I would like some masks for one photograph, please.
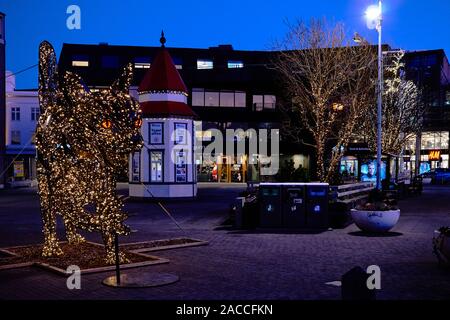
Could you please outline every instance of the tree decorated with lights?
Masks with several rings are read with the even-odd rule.
[[[129,88],[133,75],[132,64],[127,65],[120,76],[110,88],[91,93],[84,85],[81,78],[74,73],[66,72],[62,75],[58,73],[55,52],[50,43],[43,41],[39,49],[39,98],[41,114],[36,131],[37,165],[37,173],[43,223],[44,245],[42,254],[46,257],[57,256],[62,254],[56,233],[56,216],[61,215],[69,243],[78,243],[85,240],[76,230],[96,231],[101,233],[106,251],[106,259],[108,263],[114,263],[114,235],[119,234],[129,234],[129,228],[123,223],[127,216],[121,209],[123,204],[116,194],[116,182],[118,174],[126,168],[129,153],[142,147],[142,138],[140,132],[141,121],[139,105],[129,94]],[[121,260],[126,261],[125,257],[121,254]]]
[[[422,129],[423,117],[425,110],[425,105],[421,97],[421,92],[413,81],[404,79],[404,64],[402,60],[404,56],[404,51],[399,51],[387,56],[384,72],[384,86],[382,110],[382,149],[383,153],[396,156],[401,154],[409,140]],[[375,108],[370,108],[368,117],[364,127],[364,133],[372,150],[376,151],[376,112]]]
[[[362,125],[375,95],[376,57],[376,50],[366,42],[357,46],[353,45],[346,35],[343,24],[330,25],[324,20],[312,19],[308,25],[302,21],[290,26],[285,40],[278,47],[281,51],[275,63],[275,68],[279,71],[289,102],[284,105],[285,117],[283,125],[283,134],[294,141],[313,147],[316,151],[317,167],[317,178],[324,182],[330,182],[335,175],[337,166],[349,142]],[[312,135],[313,143],[306,142],[304,138],[305,131]]]

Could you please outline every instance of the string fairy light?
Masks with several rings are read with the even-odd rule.
[[[117,176],[127,168],[129,154],[142,148],[142,138],[140,131],[142,120],[138,102],[128,94],[133,74],[132,64],[128,64],[121,75],[111,87],[94,92],[89,92],[78,75],[66,71],[63,76],[58,74],[55,52],[50,43],[43,41],[39,49],[39,98],[41,114],[36,130],[37,172],[44,238],[43,256],[48,257],[57,256],[62,254],[56,233],[56,214],[62,217],[69,243],[79,243],[85,240],[76,230],[96,231],[101,233],[106,251],[106,263],[114,264],[114,234],[127,235],[130,231],[124,222],[128,216],[122,210],[123,204],[116,194]],[[123,263],[128,260],[121,252],[120,258]]]

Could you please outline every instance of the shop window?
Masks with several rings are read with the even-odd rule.
[[[185,123],[175,123],[174,126],[174,143],[178,145],[186,145],[187,143],[188,132],[187,129],[187,124]]]
[[[422,150],[439,149],[448,149],[449,147],[449,132],[445,132],[443,131],[441,132],[426,132],[422,133],[422,137],[421,148]]]
[[[159,145],[164,143],[164,124],[160,122],[153,122],[149,124],[149,138],[150,144],[155,145]]]
[[[186,182],[187,180],[187,155],[185,151],[183,150],[179,150],[175,151],[175,181],[180,183],[181,182]]]
[[[163,151],[150,151],[150,181],[153,182],[163,182],[163,166],[164,156]]]

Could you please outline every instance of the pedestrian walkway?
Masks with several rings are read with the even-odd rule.
[[[402,214],[399,222],[389,237],[369,237],[361,236],[354,224],[342,229],[313,234],[254,231],[239,231],[216,227],[226,219],[231,201],[243,187],[235,186],[229,187],[200,186],[199,200],[169,203],[167,207],[184,230],[178,229],[154,203],[128,202],[125,209],[130,212],[129,225],[138,232],[120,240],[129,242],[185,236],[210,241],[208,246],[186,248],[157,252],[156,255],[170,259],[170,264],[134,269],[126,272],[139,273],[150,271],[176,273],[181,281],[171,285],[157,288],[120,290],[103,286],[100,282],[111,273],[90,274],[82,277],[82,290],[67,290],[65,278],[37,268],[27,268],[0,272],[0,299],[217,299],[221,300],[238,299],[340,299],[340,288],[325,283],[339,280],[342,275],[356,265],[365,268],[370,265],[380,265],[382,289],[377,293],[378,299],[448,299],[450,295],[450,270],[437,267],[437,260],[433,255],[431,242],[434,230],[444,225],[450,225],[450,187],[426,187],[422,196],[410,198],[400,203]],[[37,196],[33,191],[23,189],[14,191],[0,191],[0,246],[19,245],[39,242],[42,236]],[[88,239],[100,241],[98,236],[90,235]]]

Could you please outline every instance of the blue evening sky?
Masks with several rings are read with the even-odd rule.
[[[159,45],[160,30],[164,29],[168,41],[167,46],[204,48],[221,44],[232,44],[235,49],[252,50],[261,50],[270,49],[274,40],[282,38],[286,31],[285,19],[293,20],[314,17],[324,17],[345,23],[351,35],[355,30],[375,43],[376,31],[367,29],[364,18],[364,12],[367,6],[378,2],[374,0],[229,0],[222,1],[212,0],[169,0],[108,0],[0,0],[0,10],[6,14],[7,69],[16,72],[37,63],[37,51],[40,40],[48,40],[55,46],[58,56],[63,43],[91,43],[107,42],[111,44],[153,46]],[[384,41],[393,47],[411,50],[433,49],[444,48],[450,55],[450,0],[384,0]],[[81,8],[81,30],[69,30],[66,26],[66,8],[73,3]],[[35,88],[37,84],[37,67],[18,75],[16,81],[18,88]]]

